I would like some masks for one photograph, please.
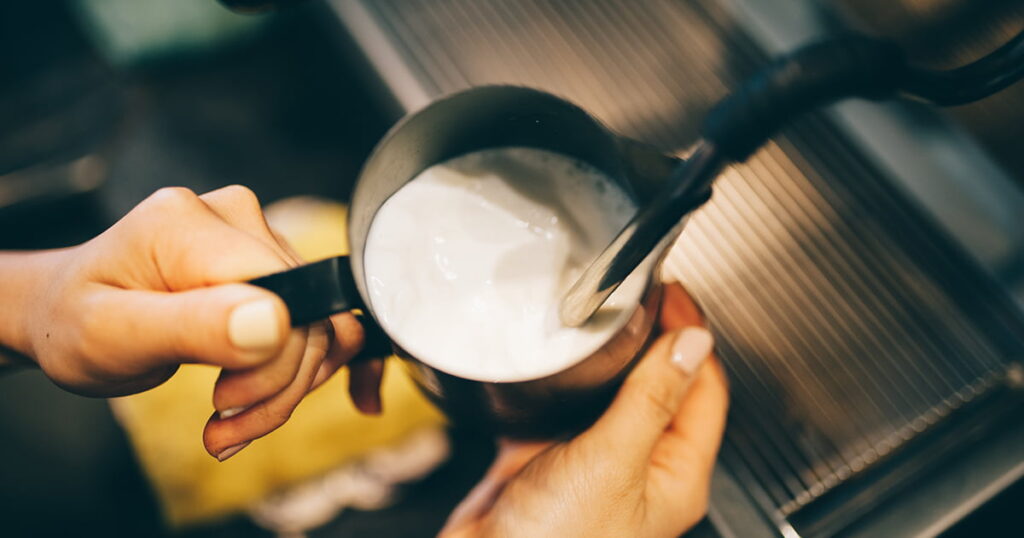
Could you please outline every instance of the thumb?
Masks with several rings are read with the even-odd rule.
[[[655,445],[680,409],[696,371],[712,352],[713,338],[710,332],[700,327],[689,327],[682,330],[664,334],[654,344],[629,375],[608,410],[593,426],[578,438],[581,443],[586,443],[620,455],[630,461],[646,464]]]
[[[283,301],[271,292],[247,284],[226,284],[177,292],[161,292],[134,290],[113,290],[100,292],[93,302],[88,333],[92,348],[99,350],[114,364],[122,364],[126,368],[144,371],[155,367],[184,362],[199,362],[235,369],[251,368],[279,354],[289,331],[289,316]]]

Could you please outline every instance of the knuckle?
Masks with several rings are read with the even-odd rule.
[[[646,423],[650,425],[660,425],[669,423],[672,420],[673,414],[669,412],[668,407],[664,405],[662,401],[648,397],[649,403],[644,409],[643,416],[646,417]]]
[[[292,383],[292,378],[282,374],[277,375],[267,375],[258,377],[252,377],[247,397],[257,401],[269,398],[284,391]]]
[[[259,406],[258,411],[259,421],[267,433],[283,425],[291,416],[295,406],[283,404],[282,402],[274,402],[267,405]]]
[[[185,187],[164,187],[157,190],[144,201],[146,205],[160,208],[169,207],[175,208],[185,206],[191,206],[198,200],[198,196],[191,190]]]
[[[256,224],[262,222],[262,207],[257,195],[249,188],[243,185],[234,184],[222,188],[202,196],[201,198],[210,197],[216,205],[250,219],[259,218],[259,220],[255,220],[249,221],[250,225]]]
[[[185,329],[168,333],[162,344],[168,354],[200,362],[207,362],[224,366],[238,364],[245,364],[242,352],[225,342],[226,336],[221,336],[224,331],[218,323],[195,323]]]
[[[359,322],[355,316],[350,313],[346,313],[332,317],[333,327],[336,344],[339,347],[338,351],[346,362],[359,353],[363,348],[366,343],[366,331],[363,325]]]
[[[642,395],[643,400],[642,405],[645,410],[650,414],[650,418],[659,422],[668,422],[676,415],[676,388],[667,383],[654,383],[644,387],[640,387],[638,392]]]
[[[260,204],[258,197],[250,188],[239,184],[234,184],[221,188],[222,192],[231,199],[246,205],[259,208]]]
[[[222,353],[215,336],[221,329],[217,323],[203,322],[207,319],[213,319],[214,310],[200,300],[200,296],[190,293],[176,294],[174,306],[175,313],[186,312],[191,314],[192,319],[183,318],[176,327],[166,327],[163,332],[157,335],[150,334],[145,337],[162,354],[171,355],[183,358],[199,360]]]
[[[329,350],[330,344],[329,336],[332,334],[326,321],[310,326],[307,334],[305,354],[311,354],[321,361]]]

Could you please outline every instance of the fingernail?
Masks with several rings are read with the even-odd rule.
[[[226,448],[216,455],[217,460],[222,462],[226,460],[236,454],[249,445],[252,441],[249,441]]]
[[[676,337],[671,350],[671,362],[688,375],[693,375],[711,353],[713,348],[713,337],[709,331],[700,327],[690,327],[681,331]]]
[[[229,316],[228,332],[231,343],[237,348],[244,351],[265,351],[276,350],[281,340],[275,301],[268,298],[244,303],[235,307]]]
[[[223,420],[234,416],[239,414],[249,408],[245,406],[239,406],[237,407],[230,408],[219,412],[218,419]]]

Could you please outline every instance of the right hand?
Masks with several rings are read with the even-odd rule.
[[[31,255],[47,258],[38,293],[26,318],[21,352],[33,358],[55,383],[73,392],[93,396],[118,396],[147,390],[167,380],[182,363],[203,363],[223,368],[213,392],[214,413],[205,427],[203,441],[208,452],[222,461],[283,424],[304,396],[353,358],[363,345],[363,328],[351,314],[334,315],[330,320],[301,328],[290,328],[287,309],[278,296],[243,281],[301,264],[301,260],[268,227],[255,194],[243,186],[231,186],[199,196],[184,188],[160,189],[100,236],[77,247]],[[350,392],[358,408],[367,413],[379,413],[380,362],[362,362],[352,370]]]
[[[714,464],[724,429],[729,393],[723,369],[712,356],[712,336],[703,328],[698,309],[680,285],[666,285],[661,317],[662,335],[630,373],[607,411],[590,428],[573,439],[559,443],[502,442],[497,458],[483,479],[453,513],[441,534],[447,538],[490,536],[552,536],[567,537],[617,536],[676,537],[697,523],[705,514]]]

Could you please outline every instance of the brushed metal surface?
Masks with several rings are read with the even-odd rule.
[[[813,115],[784,132],[746,164],[730,168],[717,183],[713,200],[695,214],[666,262],[667,273],[683,282],[703,306],[718,338],[718,351],[730,374],[733,401],[721,460],[781,531],[795,533],[788,521],[816,500],[880,466],[902,448],[1003,383],[1009,365],[1024,356],[1024,320],[1007,295],[984,275],[825,120]],[[389,57],[403,59],[393,80],[415,79],[417,89],[407,106],[419,106],[423,99],[477,84],[504,83],[527,84],[564,96],[586,108],[619,133],[677,152],[693,142],[706,108],[764,59],[739,29],[710,2],[653,0],[642,2],[603,0],[487,2],[468,0],[334,0],[340,6],[360,5],[359,12],[375,22],[389,46]]]

